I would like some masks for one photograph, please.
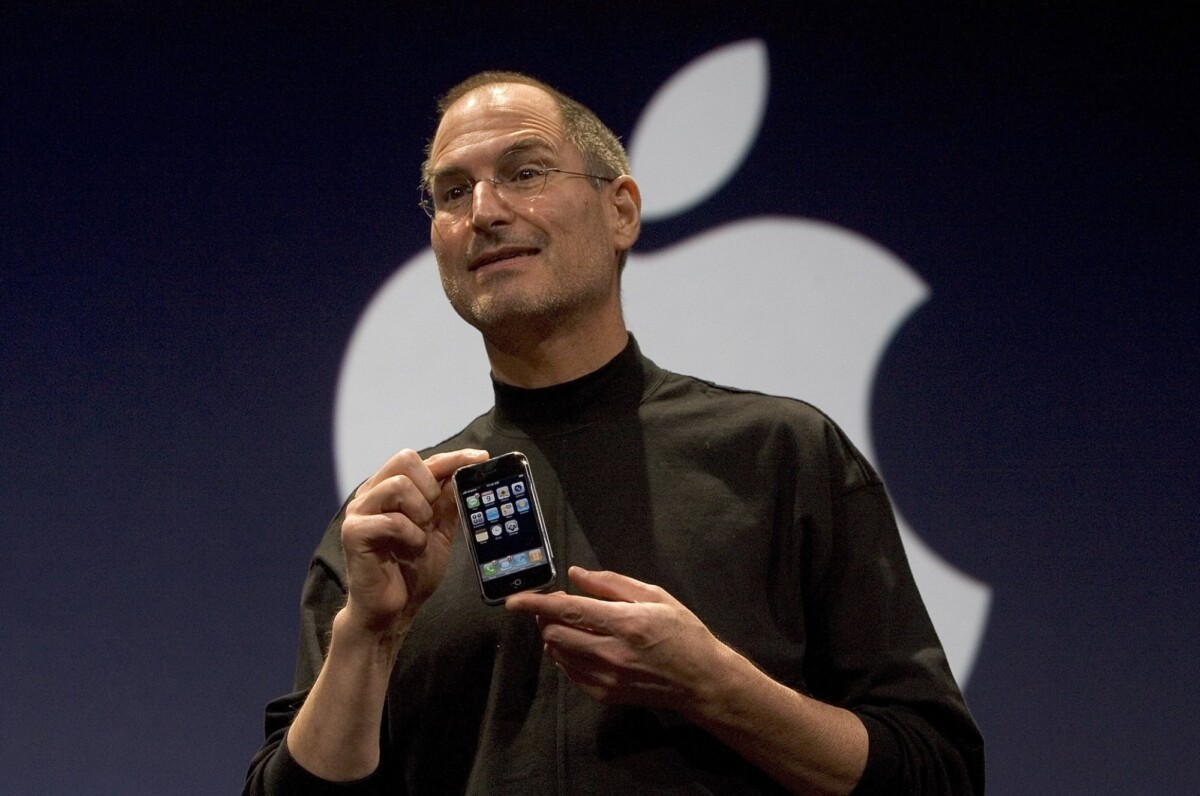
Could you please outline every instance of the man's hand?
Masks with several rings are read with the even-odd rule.
[[[514,613],[536,614],[547,654],[583,692],[603,703],[674,709],[686,714],[688,706],[707,695],[708,684],[721,677],[722,668],[729,660],[731,650],[721,643],[692,612],[661,588],[612,572],[595,572],[572,566],[568,574],[574,584],[587,595],[521,593],[508,598],[505,606]]]
[[[288,731],[287,745],[295,761],[313,774],[332,781],[352,781],[369,775],[379,764],[379,724],[394,661],[413,616],[442,581],[459,517],[452,488],[447,481],[458,467],[488,459],[487,451],[465,449],[434,455],[424,461],[412,449],[399,452],[357,490],[343,517],[341,541],[347,563],[348,603],[334,618],[329,651],[322,670]]]
[[[663,589],[611,572],[594,572],[573,566],[568,572],[573,583],[587,595],[521,593],[507,599],[508,611],[537,615],[546,653],[584,693],[603,703],[672,709],[708,732],[796,794],[847,794],[853,789],[865,769],[868,745],[866,728],[854,714],[804,696],[774,680],[714,636],[695,615]]]
[[[403,633],[419,608],[439,585],[447,565],[451,543],[458,526],[458,513],[451,484],[446,483],[457,468],[488,459],[487,451],[466,449],[434,455],[423,461],[413,450],[403,450],[392,457],[382,468],[360,486],[347,506],[342,526],[342,543],[346,561],[348,590],[345,618],[351,625],[373,633],[388,634]]]

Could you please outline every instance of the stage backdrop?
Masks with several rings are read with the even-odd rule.
[[[920,585],[988,744],[989,793],[1190,794],[1199,790],[1196,667],[1200,644],[1197,260],[1200,194],[1197,29],[1183,12],[1042,9],[1041,4],[928,4],[902,12],[886,4],[722,3],[567,6],[454,3],[417,11],[398,3],[203,4],[26,2],[0,10],[0,336],[3,529],[0,679],[0,792],[18,794],[210,794],[236,791],[261,735],[262,705],[291,687],[300,585],[313,547],[344,494],[398,448],[436,443],[490,403],[479,337],[455,318],[441,297],[415,185],[437,93],[485,67],[528,70],[591,105],[628,143],[647,221],[624,280],[627,316],[646,354],[676,371],[816,402],[848,431],[886,478]]]

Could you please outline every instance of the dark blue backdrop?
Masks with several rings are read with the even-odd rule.
[[[413,188],[435,94],[468,73],[495,66],[528,70],[578,96],[626,136],[649,97],[680,66],[719,45],[753,35],[769,45],[772,86],[762,133],[744,168],[716,197],[677,220],[648,225],[639,248],[650,252],[722,221],[774,212],[823,219],[860,232],[896,252],[929,283],[933,295],[894,339],[877,379],[872,422],[881,465],[907,518],[944,557],[993,586],[993,609],[967,695],[988,739],[991,793],[1194,793],[1199,789],[1196,662],[1200,650],[1197,421],[1198,79],[1195,26],[1183,11],[929,3],[901,11],[884,4],[768,4],[741,1],[658,10],[645,3],[607,3],[585,11],[530,5],[502,10],[461,1],[415,12],[398,3],[178,4],[11,2],[0,13],[0,207],[3,547],[0,765],[5,793],[209,794],[236,791],[260,736],[262,704],[290,687],[299,588],[310,552],[338,500],[331,454],[332,400],[341,357],[358,313],[395,267],[428,244]]]

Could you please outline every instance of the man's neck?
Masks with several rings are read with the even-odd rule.
[[[601,328],[532,336],[516,340],[509,338],[499,345],[485,338],[485,344],[493,375],[498,381],[515,386],[530,389],[552,386],[577,379],[600,368],[619,354],[629,341],[622,317],[618,316]]]

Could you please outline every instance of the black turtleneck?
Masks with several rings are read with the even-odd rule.
[[[665,372],[643,357],[634,338],[631,334],[625,347],[612,359],[598,369],[572,381],[544,388],[525,389],[492,379],[495,400],[494,419],[496,428],[532,436],[568,433],[578,428],[610,418],[614,415],[634,411],[652,387],[665,376]]]
[[[564,589],[567,566],[609,569],[661,586],[691,609],[717,635],[786,686],[855,711],[867,726],[871,752],[859,793],[965,794],[982,791],[982,742],[950,673],[907,566],[885,491],[872,469],[828,418],[802,402],[724,388],[662,370],[644,358],[632,337],[624,350],[602,368],[569,383],[533,390],[495,383],[496,406],[457,435],[424,453],[476,446],[497,455],[515,449],[529,457]],[[442,794],[774,793],[778,786],[705,733],[667,712],[595,704],[545,661],[535,622],[483,604],[465,543],[456,541],[443,583],[418,614],[396,664],[382,726],[380,770],[359,784],[330,787],[298,768],[281,743],[288,724],[321,665],[333,616],[345,601],[339,518],[334,521],[318,549],[305,588],[297,691],[268,708],[268,739],[251,769],[247,793]]]

